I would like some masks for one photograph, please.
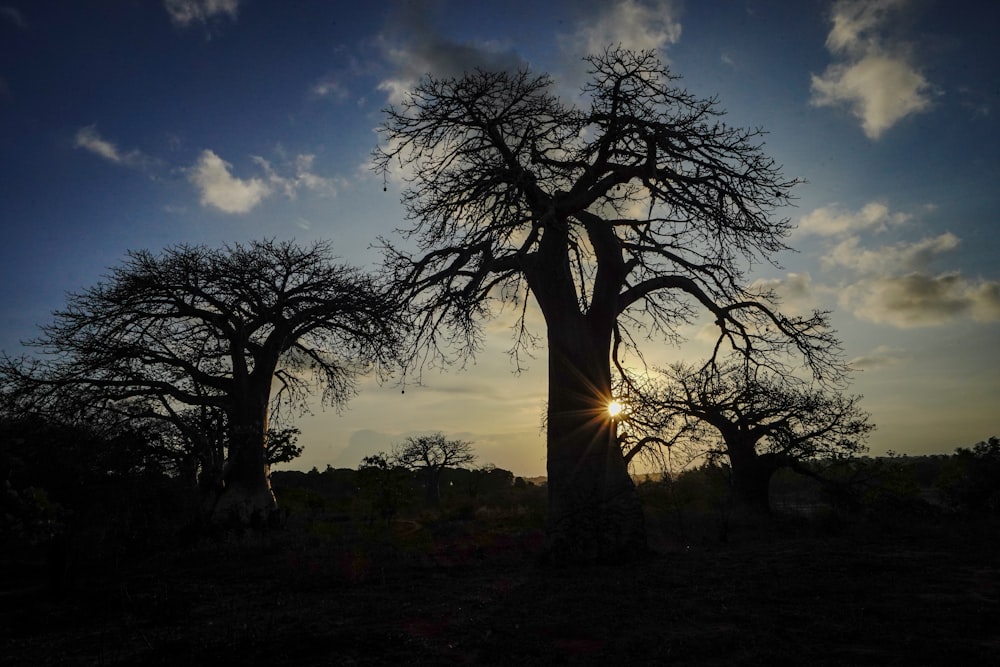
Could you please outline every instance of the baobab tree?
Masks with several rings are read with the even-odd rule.
[[[867,436],[874,428],[869,414],[859,408],[860,396],[843,394],[828,388],[812,386],[791,376],[778,376],[761,369],[749,372],[742,363],[736,362],[715,367],[677,364],[662,370],[657,381],[646,386],[641,398],[634,399],[642,403],[646,430],[657,430],[654,425],[658,420],[663,433],[677,433],[675,441],[686,442],[704,457],[728,459],[730,465],[732,489],[737,502],[745,508],[763,514],[770,513],[769,484],[773,474],[783,468],[822,478],[805,464],[810,461],[833,462],[864,453]],[[652,438],[645,445],[659,448],[665,441]]]
[[[525,315],[532,299],[544,318],[548,354],[547,463],[549,502],[547,524],[548,552],[554,560],[619,559],[646,550],[642,510],[617,440],[616,428],[607,408],[612,398],[613,369],[643,338],[680,340],[680,328],[706,312],[719,326],[717,349],[734,348],[755,364],[794,350],[819,377],[837,371],[836,343],[821,312],[797,319],[775,311],[772,296],[747,287],[746,267],[786,248],[782,239],[792,229],[787,219],[772,219],[775,209],[788,203],[795,180],[783,178],[776,163],[762,152],[761,130],[728,127],[714,99],[700,99],[675,85],[676,77],[651,53],[614,49],[589,58],[590,80],[582,89],[590,107],[577,107],[554,96],[550,77],[527,72],[472,71],[456,78],[425,77],[399,106],[389,107],[373,164],[386,178],[396,168],[408,183],[401,197],[412,225],[400,232],[416,243],[417,252],[384,241],[387,263],[416,315],[415,334],[407,354],[412,367],[474,354],[482,345],[482,322],[509,306],[520,312],[512,352],[516,360],[541,336],[530,330]]]
[[[142,417],[157,416],[171,421],[181,434],[194,441],[201,437],[208,443],[201,455],[212,454],[214,433],[191,433],[207,422],[224,429],[227,456],[219,475],[210,513],[216,519],[270,511],[276,503],[269,484],[267,440],[273,408],[302,409],[311,389],[318,387],[325,403],[341,407],[355,392],[355,377],[373,367],[388,369],[401,326],[394,300],[372,278],[351,267],[333,262],[332,246],[324,241],[301,247],[291,242],[257,241],[217,249],[179,244],[158,254],[136,250],[99,285],[69,296],[67,304],[29,345],[41,353],[31,357],[3,358],[0,374],[34,410],[105,410]]]
[[[472,442],[456,439],[447,439],[441,432],[418,437],[410,437],[396,447],[389,459],[395,465],[415,471],[423,477],[428,505],[435,506],[440,505],[440,481],[443,471],[450,467],[461,467],[475,461],[477,457],[472,448]]]

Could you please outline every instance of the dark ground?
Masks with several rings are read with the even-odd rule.
[[[859,522],[846,525],[786,520],[763,526],[733,525],[727,540],[698,538],[696,545],[651,525],[657,554],[635,565],[553,569],[536,564],[541,532],[531,528],[499,529],[472,519],[425,524],[403,521],[386,528],[297,523],[267,535],[245,536],[146,556],[124,566],[111,559],[81,565],[73,588],[59,596],[8,569],[0,597],[0,663],[7,665],[376,665],[380,664],[613,665],[1000,665],[1000,555],[996,521],[938,520]]]

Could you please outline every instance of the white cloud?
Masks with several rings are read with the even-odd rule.
[[[847,105],[854,116],[860,120],[864,132],[870,139],[877,139],[900,120],[905,117],[924,110],[930,105],[929,84],[925,78],[900,57],[871,54],[854,63],[830,65],[822,76],[812,76],[812,103],[816,106],[830,106]]]
[[[904,242],[875,249],[862,249],[860,238],[853,236],[837,244],[822,260],[825,266],[839,266],[849,268],[862,275],[883,275],[902,271],[908,272],[925,270],[936,256],[955,250],[960,244],[960,239],[949,231],[936,237],[925,238],[914,243]]]
[[[609,46],[619,46],[633,50],[660,50],[677,42],[681,38],[682,26],[677,19],[678,11],[673,0],[617,0],[612,3],[600,4],[604,11],[580,24],[574,34],[561,39],[565,50],[567,46],[575,50],[583,48],[583,53],[577,55],[601,54]]]
[[[936,275],[915,272],[899,276],[885,276],[862,280],[845,288],[841,295],[841,304],[852,310],[857,317],[871,322],[905,328],[940,325],[956,319],[968,317],[983,322],[1000,320],[1000,283],[993,281],[969,281],[956,272]]]
[[[204,24],[217,17],[227,16],[231,19],[235,19],[238,13],[241,0],[164,0],[164,6],[174,24],[183,27],[198,23]]]
[[[861,123],[862,129],[869,138],[876,139],[902,119],[930,108],[932,86],[910,61],[909,49],[906,44],[889,40],[882,31],[889,24],[893,13],[905,7],[906,0],[838,0],[833,7],[831,19],[832,27],[826,42],[827,49],[840,60],[828,67],[821,76],[811,76],[812,90],[811,103],[815,106],[846,106]]]
[[[189,170],[189,180],[199,189],[201,205],[211,206],[227,213],[247,213],[272,192],[271,186],[263,180],[258,178],[243,179],[233,176],[230,171],[231,165],[223,160],[211,150],[204,150],[196,163]]]
[[[84,149],[113,163],[138,169],[144,169],[152,164],[153,160],[137,150],[125,151],[120,150],[117,145],[101,136],[93,124],[77,131],[74,140],[75,147]]]
[[[887,204],[873,200],[856,212],[844,211],[834,206],[821,207],[802,217],[795,232],[796,236],[814,235],[826,237],[838,236],[862,230],[885,231],[888,227],[902,225],[910,219],[910,215],[898,212],[891,212]]]

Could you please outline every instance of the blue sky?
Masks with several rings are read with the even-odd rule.
[[[996,229],[1000,198],[1000,57],[994,36],[998,11],[973,0],[769,1],[675,2],[660,0],[452,2],[364,2],[232,0],[126,0],[71,2],[0,0],[0,348],[14,354],[71,292],[93,284],[131,248],[158,249],[181,242],[215,245],[258,238],[332,239],[343,260],[372,269],[379,258],[368,245],[403,224],[398,192],[366,170],[383,109],[427,73],[455,76],[471,65],[551,72],[561,95],[575,96],[585,74],[580,57],[609,43],[656,49],[695,94],[718,97],[730,123],[768,129],[767,149],[789,176],[804,178],[795,207],[781,212],[799,225],[777,267],[758,267],[753,278],[776,285],[790,309],[827,308],[857,372],[852,386],[879,427],[870,440],[872,452],[944,453],[1000,432],[1000,270]],[[427,375],[425,387],[380,387],[370,380],[343,414],[320,410],[299,420],[305,452],[296,467],[347,466],[412,434],[436,430],[475,441],[481,458],[524,475],[543,474],[544,349],[527,372],[515,376],[507,356],[510,332],[494,321],[485,351],[466,370]],[[692,327],[688,345],[646,347],[654,362],[698,357],[699,331]]]

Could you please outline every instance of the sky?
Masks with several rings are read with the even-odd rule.
[[[692,93],[717,97],[729,124],[766,129],[766,151],[789,177],[802,178],[793,207],[777,212],[797,225],[775,266],[755,266],[751,278],[776,288],[791,313],[827,308],[855,372],[851,386],[878,427],[868,442],[872,453],[945,454],[1000,433],[1000,249],[996,231],[1000,206],[1000,46],[994,34],[1000,8],[973,0],[716,0],[553,0],[358,2],[243,0],[0,0],[0,349],[16,355],[67,295],[95,284],[132,249],[160,250],[179,243],[218,245],[255,239],[331,240],[341,260],[374,271],[380,258],[370,244],[405,224],[397,183],[384,184],[368,167],[384,111],[426,74],[455,77],[471,66],[551,73],[558,93],[575,104],[587,74],[582,57],[611,45],[655,50]],[[545,349],[519,375],[507,355],[512,336],[504,321],[492,321],[483,352],[465,368],[425,374],[423,386],[401,387],[362,378],[359,395],[341,412],[319,406],[297,421],[305,451],[291,468],[347,467],[412,435],[434,432],[473,441],[481,463],[491,463],[524,476],[544,475]],[[654,364],[696,358],[704,345],[694,327],[685,345],[650,342],[644,349]]]

